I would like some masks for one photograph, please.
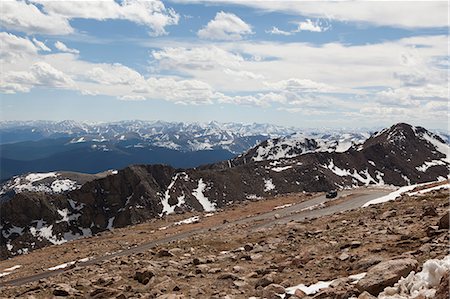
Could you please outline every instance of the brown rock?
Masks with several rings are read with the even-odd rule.
[[[447,211],[440,219],[438,225],[440,230],[441,229],[450,229],[449,218],[450,218],[449,211]]]
[[[418,266],[418,262],[416,260],[409,258],[404,258],[406,259],[391,260],[379,263],[368,270],[367,275],[357,283],[357,287],[361,292],[366,291],[375,296],[379,294],[385,287],[391,286],[395,283],[402,277],[406,277],[411,271],[416,270]]]
[[[358,298],[359,299],[376,299],[376,297],[365,291],[359,295]]]
[[[226,273],[228,272],[224,273],[223,273],[218,276],[217,279],[225,280],[228,279],[235,280],[239,280],[240,278],[236,275],[232,273]]]
[[[174,255],[169,251],[165,249],[160,250],[157,254],[157,257],[173,257]]]
[[[143,284],[147,284],[154,275],[153,271],[152,271],[153,269],[148,268],[141,271],[136,271],[135,276],[134,274],[134,279]]]
[[[299,298],[304,298],[308,295],[306,293],[299,289],[296,289],[294,293],[295,296]]]
[[[436,216],[438,215],[435,208],[432,206],[428,206],[424,207],[423,211],[422,216]]]
[[[56,296],[60,296],[64,297],[69,296],[69,292],[63,289],[57,288],[59,289],[55,289],[53,292],[53,295]]]
[[[255,288],[256,288],[260,286],[265,287],[275,282],[272,276],[270,275],[266,275],[260,279],[256,282]]]
[[[277,294],[284,294],[285,292],[285,288],[282,286],[281,285],[272,283],[264,288],[264,290],[272,291],[276,293]]]
[[[441,279],[439,286],[437,288],[434,299],[446,299],[450,298],[450,288],[449,284],[450,274],[449,272],[446,272]]]

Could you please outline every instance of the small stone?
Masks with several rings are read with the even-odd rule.
[[[56,289],[53,291],[53,295],[56,296],[60,296],[64,297],[69,296],[69,292],[63,289]]]
[[[255,288],[256,288],[260,286],[265,287],[273,283],[274,283],[273,277],[270,275],[266,275],[260,279],[256,282]]]
[[[299,298],[304,298],[308,295],[306,293],[299,289],[296,289],[294,293],[295,296]]]
[[[218,276],[217,279],[225,280],[228,279],[235,280],[239,280],[240,278],[236,275],[232,273],[226,273],[228,272],[224,273],[223,273]]]
[[[350,255],[344,252],[338,257],[340,259],[338,260],[344,261],[350,258]]]
[[[248,243],[244,245],[244,249],[245,251],[249,251],[253,250],[254,246],[250,243]]]
[[[157,257],[173,257],[174,255],[169,251],[165,249],[160,250],[157,254]]]
[[[359,295],[358,298],[359,299],[375,299],[377,298],[366,291],[365,291]]]

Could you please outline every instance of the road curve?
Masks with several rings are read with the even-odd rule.
[[[363,205],[370,200],[381,197],[391,192],[387,190],[369,189],[356,189],[341,192],[340,196],[349,195],[347,199],[339,202],[335,204],[320,208],[325,202],[332,200],[327,198],[323,195],[314,197],[306,201],[282,208],[261,214],[241,219],[224,224],[217,225],[213,227],[194,229],[144,243],[137,246],[107,255],[96,257],[88,261],[76,263],[76,267],[82,267],[91,265],[120,256],[126,256],[137,253],[146,251],[160,245],[184,239],[194,235],[214,231],[218,231],[234,225],[247,224],[251,225],[247,229],[255,230],[289,222],[295,220],[302,220],[308,218],[318,217],[361,207]],[[11,286],[18,286],[33,282],[66,272],[74,267],[68,267],[51,271],[46,271],[32,275],[3,282],[0,282],[0,287]]]

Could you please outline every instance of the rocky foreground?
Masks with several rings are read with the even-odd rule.
[[[62,274],[19,287],[3,287],[0,292],[2,297],[48,298],[54,296],[100,298],[335,298],[432,298],[448,298],[448,273],[438,273],[438,280],[429,292],[412,294],[411,288],[397,286],[386,289],[413,271],[419,272],[428,259],[442,259],[448,254],[449,236],[448,208],[449,204],[448,190],[440,190],[417,196],[404,196],[397,200],[320,218],[275,225],[269,228],[259,229],[257,223],[234,225],[222,230],[194,236],[140,253],[118,257],[91,265],[80,267],[76,266]],[[298,284],[321,286],[315,290],[304,288]],[[125,236],[125,230],[119,232]]]

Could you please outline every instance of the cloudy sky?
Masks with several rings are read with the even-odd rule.
[[[303,127],[364,127],[383,126],[402,121],[431,128],[448,129],[448,57],[448,1],[352,1],[348,2],[308,1],[138,1],[133,0],[113,1],[2,1],[0,24],[0,77],[1,115],[2,120],[29,120],[33,119],[107,121],[130,119],[180,121],[258,122]]]

